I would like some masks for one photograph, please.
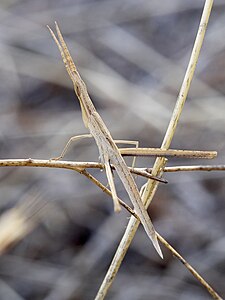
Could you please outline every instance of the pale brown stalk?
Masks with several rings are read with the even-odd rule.
[[[73,170],[78,171],[85,169],[92,168],[104,169],[104,165],[100,163],[94,162],[84,162],[66,161],[44,160],[28,158],[29,159],[6,159],[0,160],[0,167],[38,167],[57,168],[61,168]],[[221,164],[222,165],[204,165],[182,166],[175,166],[165,167],[162,172],[168,173],[172,172],[201,171],[225,171],[225,165]],[[148,168],[128,167],[131,173],[140,176],[151,179],[152,177],[151,173],[153,168]],[[155,180],[158,180],[163,183],[167,183],[166,179],[155,177]],[[110,166],[114,169],[113,165]]]
[[[188,66],[186,72],[175,107],[170,121],[164,138],[162,143],[161,148],[165,150],[169,149],[174,134],[187,96],[194,73],[203,41],[213,3],[213,0],[206,0],[205,3],[200,23],[198,31]],[[135,234],[137,229],[139,225],[139,221],[133,217],[131,217],[125,232],[124,236],[122,238],[109,268],[95,299],[97,300],[104,299],[108,291],[116,276],[123,259]],[[147,208],[149,204],[150,204],[154,196],[158,186],[156,182],[149,180],[144,191],[142,199]],[[153,167],[152,172],[153,175],[157,176],[162,173],[166,163],[165,158],[157,158]],[[216,299],[220,299],[214,290],[206,290]]]

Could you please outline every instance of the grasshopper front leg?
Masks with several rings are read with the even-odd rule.
[[[71,137],[64,148],[61,154],[60,155],[60,156],[53,158],[49,159],[52,160],[59,160],[63,158],[68,150],[68,149],[71,145],[73,143],[76,141],[81,140],[79,139],[90,138],[94,137],[90,134],[81,134],[83,135],[79,135]]]
[[[68,150],[74,142],[75,142],[82,139],[88,138],[92,138],[94,137],[90,134],[79,134],[81,135],[72,136],[68,141],[63,149],[61,153],[58,157],[52,158],[49,159],[52,160],[59,160],[63,158]],[[138,141],[122,140],[116,140],[115,142],[119,144],[128,144],[135,145],[137,149],[138,147],[139,143]],[[135,159],[135,157],[134,157],[132,165],[132,167],[134,167]]]

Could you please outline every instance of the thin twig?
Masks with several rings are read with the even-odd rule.
[[[191,56],[176,104],[161,147],[163,149],[167,149],[169,148],[177,126],[190,86],[194,73],[207,26],[213,3],[213,0],[206,0],[205,3],[200,23],[198,31],[192,52]],[[104,299],[112,283],[116,276],[123,259],[135,234],[140,222],[132,216],[125,231],[125,233],[118,247],[112,262],[110,266],[99,290],[95,299],[97,300]],[[151,180],[149,180],[144,191],[143,196],[143,201],[147,208],[149,204],[150,204],[158,187],[158,183]],[[156,176],[163,172],[164,167],[166,162],[164,158],[157,158],[153,167],[152,174]],[[208,291],[214,299],[221,299],[213,289]]]
[[[77,171],[90,168],[99,169],[104,169],[104,165],[100,163],[94,162],[86,162],[64,161],[45,160],[35,159],[29,158],[27,159],[8,159],[0,160],[0,167],[40,167],[57,168],[61,168],[73,170]],[[165,167],[162,171],[166,173],[168,172],[197,171],[225,171],[225,164],[219,165],[204,165],[182,166],[175,166]],[[129,169],[133,174],[148,178],[149,178],[149,173],[151,173],[153,168],[142,168],[134,167],[136,168],[129,167]],[[164,178],[160,178],[162,182],[168,183]],[[114,169],[113,165],[110,166]]]
[[[26,167],[38,167],[59,168],[63,168],[77,171],[78,172],[84,169],[89,168],[95,168],[104,169],[104,165],[100,163],[92,162],[83,162],[65,161],[47,160],[33,159],[29,158],[27,159],[8,159],[0,160],[0,167],[12,167],[10,166],[17,167],[21,166]],[[148,178],[152,178],[151,172],[144,170],[146,169],[140,168],[134,168],[128,167],[131,173]],[[162,183],[167,183],[167,180],[158,177],[154,177],[155,179],[156,180]],[[112,169],[114,169],[114,165],[111,165]]]
[[[92,175],[84,169],[84,170],[78,172],[83,175],[89,179],[100,188],[104,192],[110,196],[112,196],[112,192],[105,186],[100,182]],[[123,201],[118,197],[118,200],[121,206],[122,206],[132,215],[136,218],[139,219],[139,218],[135,212]]]
[[[161,243],[186,267],[192,274],[206,289],[211,295],[214,299],[221,300],[223,300],[216,292],[206,281],[188,262],[167,242],[162,236],[157,233],[157,236]]]

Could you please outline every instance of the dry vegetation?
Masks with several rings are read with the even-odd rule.
[[[46,159],[59,154],[63,146],[70,136],[85,132],[80,111],[57,51],[45,26],[58,20],[98,110],[103,117],[115,138],[139,140],[141,146],[160,147],[173,109],[189,58],[201,14],[204,1],[162,1],[128,1],[68,1],[62,5],[56,1],[37,1],[7,0],[0,3],[0,98],[1,158],[33,158]],[[0,227],[11,215],[17,222],[6,227],[14,233],[17,227],[16,241],[0,258],[0,299],[43,299],[47,300],[80,299],[93,299],[127,225],[128,212],[124,211],[118,215],[113,214],[112,200],[89,181],[75,172],[61,169],[2,168],[0,173],[1,211]],[[160,185],[149,210],[156,228],[207,280],[220,294],[224,296],[225,243],[224,234],[225,196],[223,172],[200,172],[164,173],[169,182],[166,186]],[[220,153],[213,163],[222,165],[225,161],[224,124],[225,103],[224,98],[224,58],[225,54],[224,29],[225,6],[223,1],[216,1],[195,77],[172,144],[172,148],[216,150]],[[163,247],[165,259],[160,261],[143,231],[139,229],[115,282],[106,299],[207,299],[209,295],[180,263]],[[93,141],[79,143],[67,153],[68,160],[85,161],[97,161],[98,153]],[[197,160],[170,159],[167,166],[200,164]],[[144,167],[152,167],[154,159],[138,158],[136,165]],[[117,177],[115,179],[120,198],[130,203]],[[106,184],[105,173],[93,168],[92,174]],[[137,182],[140,187],[146,180],[138,176]],[[4,238],[5,247],[11,244],[10,239]],[[30,230],[25,229],[26,223]]]

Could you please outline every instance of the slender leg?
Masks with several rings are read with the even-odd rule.
[[[114,211],[117,212],[121,211],[121,208],[116,191],[115,184],[114,185],[114,180],[111,167],[110,165],[110,161],[107,155],[104,158],[104,159],[106,174],[108,181],[109,186],[112,193],[112,196],[114,204]]]
[[[58,160],[62,159],[65,155],[68,149],[71,145],[74,142],[81,139],[88,138],[90,138],[94,137],[90,134],[81,134],[83,135],[79,135],[71,137],[64,148],[61,154],[59,154],[61,155],[55,158],[51,158],[50,160]]]
[[[114,140],[116,144],[126,144],[135,145],[135,148],[138,148],[139,146],[139,141],[125,140]],[[134,168],[136,160],[136,156],[134,156],[132,163],[132,168]]]

